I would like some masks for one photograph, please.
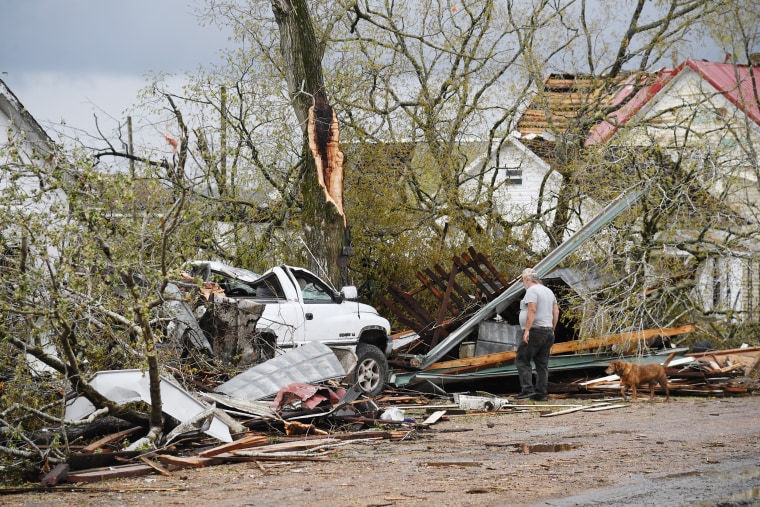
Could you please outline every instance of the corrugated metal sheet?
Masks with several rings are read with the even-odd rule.
[[[321,342],[313,341],[251,368],[239,374],[230,380],[218,386],[214,391],[244,400],[259,400],[276,395],[281,388],[293,383],[309,383],[344,377],[346,373],[344,368],[333,351]]]
[[[146,372],[135,369],[130,370],[98,371],[89,381],[91,387],[113,402],[121,404],[137,401],[151,402],[149,377]],[[160,389],[162,405],[162,411],[181,422],[186,422],[211,408],[195,398],[181,387],[172,379],[165,377],[160,378]],[[81,396],[67,402],[65,410],[65,420],[76,420],[86,417],[96,409],[89,400]],[[227,424],[214,415],[209,428],[203,432],[224,442],[231,442],[232,440]]]
[[[546,284],[551,284],[552,280],[560,280],[580,294],[584,294],[596,290],[605,285],[605,282],[599,272],[599,271],[590,266],[582,270],[571,268],[560,268],[553,271],[544,277],[542,277],[542,281]]]

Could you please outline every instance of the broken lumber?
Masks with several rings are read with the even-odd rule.
[[[142,462],[150,466],[162,475],[167,476],[172,476],[171,472],[170,472],[158,463],[150,459],[146,456],[141,456],[140,459]]]
[[[69,465],[65,463],[62,463],[57,465],[49,472],[44,476],[41,482],[43,486],[54,486],[61,482],[65,482],[67,478],[69,470]]]
[[[609,405],[605,406],[595,407],[585,409],[584,411],[589,412],[593,412],[609,410],[628,407],[631,405],[627,403],[622,404]]]
[[[234,450],[262,445],[269,441],[268,437],[260,435],[249,435],[229,443],[219,446],[197,453],[197,456],[202,457],[211,457]]]
[[[115,442],[125,437],[135,433],[144,428],[137,426],[119,432],[108,435],[82,448],[80,452],[93,452],[113,442]]]
[[[595,404],[588,407],[586,406],[576,406],[566,409],[555,412],[551,412],[539,415],[541,417],[551,417],[573,413],[579,411],[585,410],[592,407],[599,406],[609,405],[608,401],[600,404]]]
[[[133,477],[148,475],[154,472],[154,468],[145,464],[129,464],[124,465],[83,470],[69,473],[67,478],[69,482],[75,483],[88,482],[99,482],[105,480],[116,478]]]
[[[224,463],[224,459],[220,457],[203,457],[193,456],[185,457],[170,455],[158,455],[156,458],[159,462],[165,465],[170,465],[176,469],[187,468],[200,468]]]
[[[674,336],[691,332],[696,329],[693,323],[673,328],[656,328],[610,335],[582,340],[574,340],[569,342],[555,343],[551,349],[551,355],[556,355],[593,349],[620,343],[649,339],[655,336]],[[448,373],[463,373],[477,371],[482,368],[493,367],[505,362],[514,360],[517,351],[507,351],[468,358],[434,363],[427,367],[426,371],[436,370]]]
[[[423,426],[428,426],[434,424],[439,421],[441,417],[446,414],[446,410],[439,410],[441,411],[437,411],[432,414],[426,419],[422,423]]]

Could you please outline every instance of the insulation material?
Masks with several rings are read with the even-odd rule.
[[[335,206],[339,214],[343,217],[344,227],[347,227],[347,219],[343,207],[343,186],[344,172],[343,167],[344,155],[339,146],[340,136],[339,127],[336,114],[323,98],[317,97],[315,101],[315,105],[309,108],[308,122],[307,129],[309,146],[314,157],[319,183],[325,193],[326,200]]]

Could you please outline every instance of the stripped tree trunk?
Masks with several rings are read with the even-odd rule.
[[[273,11],[280,30],[280,47],[284,62],[290,97],[304,136],[303,160],[305,165],[301,187],[304,204],[302,221],[307,247],[316,258],[309,258],[309,268],[338,285],[346,282],[347,263],[343,261],[345,229],[346,225],[342,205],[342,191],[339,200],[327,189],[331,178],[324,176],[331,170],[340,170],[340,186],[342,190],[342,156],[337,157],[334,149],[336,141],[332,123],[334,115],[325,93],[322,68],[323,46],[316,38],[313,24],[305,0],[272,0]],[[326,135],[320,139],[309,139],[309,130]],[[334,144],[332,154],[328,154],[330,142]],[[332,167],[339,157],[340,167]],[[312,126],[310,130],[310,110]]]

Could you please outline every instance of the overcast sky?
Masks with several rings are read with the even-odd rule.
[[[92,131],[94,127],[93,112],[123,120],[121,112],[136,102],[138,90],[146,84],[148,73],[159,72],[181,75],[194,70],[201,64],[208,64],[218,60],[220,50],[228,45],[227,36],[214,25],[201,27],[195,11],[204,6],[203,0],[0,0],[0,77],[35,118],[46,129],[64,120],[70,126]]]
[[[205,4],[204,0],[0,0],[0,77],[51,136],[63,120],[70,127],[94,133],[93,113],[97,113],[102,127],[107,116],[115,122],[125,122],[123,111],[137,102],[137,92],[147,84],[147,75],[160,72],[180,76],[218,60],[221,49],[229,45],[227,34],[222,32],[215,25],[201,26],[196,14]],[[681,57],[713,57],[701,52]]]

